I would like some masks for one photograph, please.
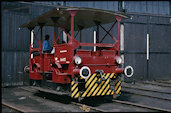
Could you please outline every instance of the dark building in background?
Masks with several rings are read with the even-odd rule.
[[[152,80],[166,80],[171,79],[171,1],[64,1],[50,1],[52,2],[45,1],[41,2],[35,1],[37,2],[2,2],[1,7],[1,38],[1,48],[1,74],[2,86],[17,85],[22,85],[24,80],[27,84],[28,80],[28,75],[23,72],[24,65],[28,65],[29,53],[30,34],[28,29],[19,29],[19,26],[47,11],[58,6],[68,6],[83,7],[96,8],[115,11],[122,11],[126,13],[132,17],[132,18],[122,22],[124,26],[124,65],[129,65],[133,66],[134,70],[134,76],[131,78],[125,78],[125,81]],[[147,34],[149,34],[150,40],[150,55],[148,63],[146,57],[146,50]],[[89,29],[85,29],[83,33],[83,37],[93,37],[93,32],[92,34],[88,33],[96,28],[91,28]],[[43,37],[47,32],[53,38],[53,28],[49,27],[43,28],[44,32]],[[100,34],[104,37],[104,31],[100,29]],[[103,25],[109,28],[112,24]],[[117,34],[114,30],[111,33]],[[108,42],[111,40],[106,40],[104,41]],[[88,38],[83,40],[88,41]],[[36,32],[39,29],[35,29]],[[109,37],[105,39],[110,39]]]

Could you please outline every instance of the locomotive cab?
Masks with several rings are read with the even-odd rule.
[[[97,9],[87,8],[65,7],[58,7],[36,18],[21,26],[22,28],[27,27],[30,31],[31,37],[29,66],[25,66],[25,71],[29,73],[29,77],[30,81],[34,81],[30,84],[32,85],[39,84],[40,88],[41,87],[47,88],[47,81],[54,85],[51,89],[55,90],[57,93],[64,92],[73,98],[80,99],[93,96],[120,95],[121,93],[121,75],[124,74],[128,77],[132,77],[134,69],[130,65],[122,69],[121,65],[123,61],[120,54],[120,21],[126,19],[130,17],[121,12],[117,12]],[[42,35],[44,26],[54,26],[54,53],[42,53]],[[81,33],[81,30],[87,28],[93,27],[95,26],[100,26],[105,32],[106,30],[106,34],[100,41],[99,31],[94,31],[94,37],[88,37],[94,39],[94,42],[85,43],[81,41],[81,34],[80,35],[80,41],[76,40],[76,36],[74,34],[75,31],[79,31]],[[33,31],[36,26],[38,26],[40,30],[41,35],[38,48],[34,48],[33,45],[34,41],[33,38],[36,38]],[[118,35],[116,39],[110,32],[110,31],[117,22],[118,29]],[[62,43],[61,44],[57,43],[62,33],[65,33],[67,38],[69,39],[68,42]],[[101,43],[106,36],[106,35],[110,35],[110,37],[116,42],[111,44],[105,43]],[[113,24],[108,32],[102,25],[109,23],[113,23]],[[62,28],[60,32],[56,37],[56,27]],[[83,49],[84,45],[92,48],[91,50]],[[40,53],[36,55],[32,53],[37,51]]]

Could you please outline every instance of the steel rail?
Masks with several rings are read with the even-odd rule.
[[[82,107],[84,106],[93,110],[95,110],[101,112],[109,112],[105,110],[104,110],[94,107],[82,104],[81,103],[71,102],[72,104]],[[35,92],[28,89],[21,87],[19,87],[19,88],[29,92],[33,93]],[[38,91],[38,90],[37,89],[37,91]]]
[[[156,83],[146,82],[141,82],[144,84],[148,84],[160,86],[166,87],[170,87],[171,89],[171,85],[164,84],[158,83],[160,84]]]
[[[165,100],[171,101],[171,99],[167,98],[166,98],[155,96],[150,95],[142,94],[137,93],[124,90],[121,90],[132,94],[143,96],[154,98]]]
[[[130,102],[118,100],[112,100],[113,102],[117,102],[118,103],[130,105],[139,107],[144,108],[150,109],[153,110],[160,111],[171,112],[171,110],[159,108],[146,106],[147,105],[138,104]],[[71,102],[72,104],[82,107],[82,106],[86,106],[86,107],[91,109],[94,110],[101,112],[109,112],[106,110],[104,110],[94,107],[82,104],[81,103]],[[20,88],[27,91],[28,91],[32,93],[33,93],[35,92],[28,89],[21,87]]]
[[[142,88],[133,87],[127,86],[121,86],[127,88],[142,90],[145,91],[156,92],[160,93],[171,94],[171,92],[166,92],[154,90],[150,90]]]
[[[22,87],[19,87],[19,88],[32,93],[36,93],[35,92]],[[37,91],[38,91],[38,90],[37,89]]]
[[[17,107],[11,105],[7,103],[2,101],[2,105],[3,105],[12,109],[16,111],[23,112],[21,113],[25,113],[27,112]]]
[[[171,84],[171,81],[168,81],[156,80],[156,82],[168,84]]]
[[[118,103],[130,105],[139,107],[144,108],[145,108],[158,111],[171,112],[171,110],[165,109],[154,107],[151,106],[151,107],[144,105],[130,102],[126,101],[116,100],[112,100],[113,102],[117,102]]]

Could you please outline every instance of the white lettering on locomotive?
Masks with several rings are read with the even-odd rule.
[[[66,58],[60,58],[60,61],[66,61]]]
[[[67,50],[61,50],[60,53],[68,52],[67,51]]]

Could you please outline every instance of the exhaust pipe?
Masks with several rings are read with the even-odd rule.
[[[130,66],[126,66],[124,70],[124,74],[128,77],[132,77],[132,76],[134,72],[133,68]]]

